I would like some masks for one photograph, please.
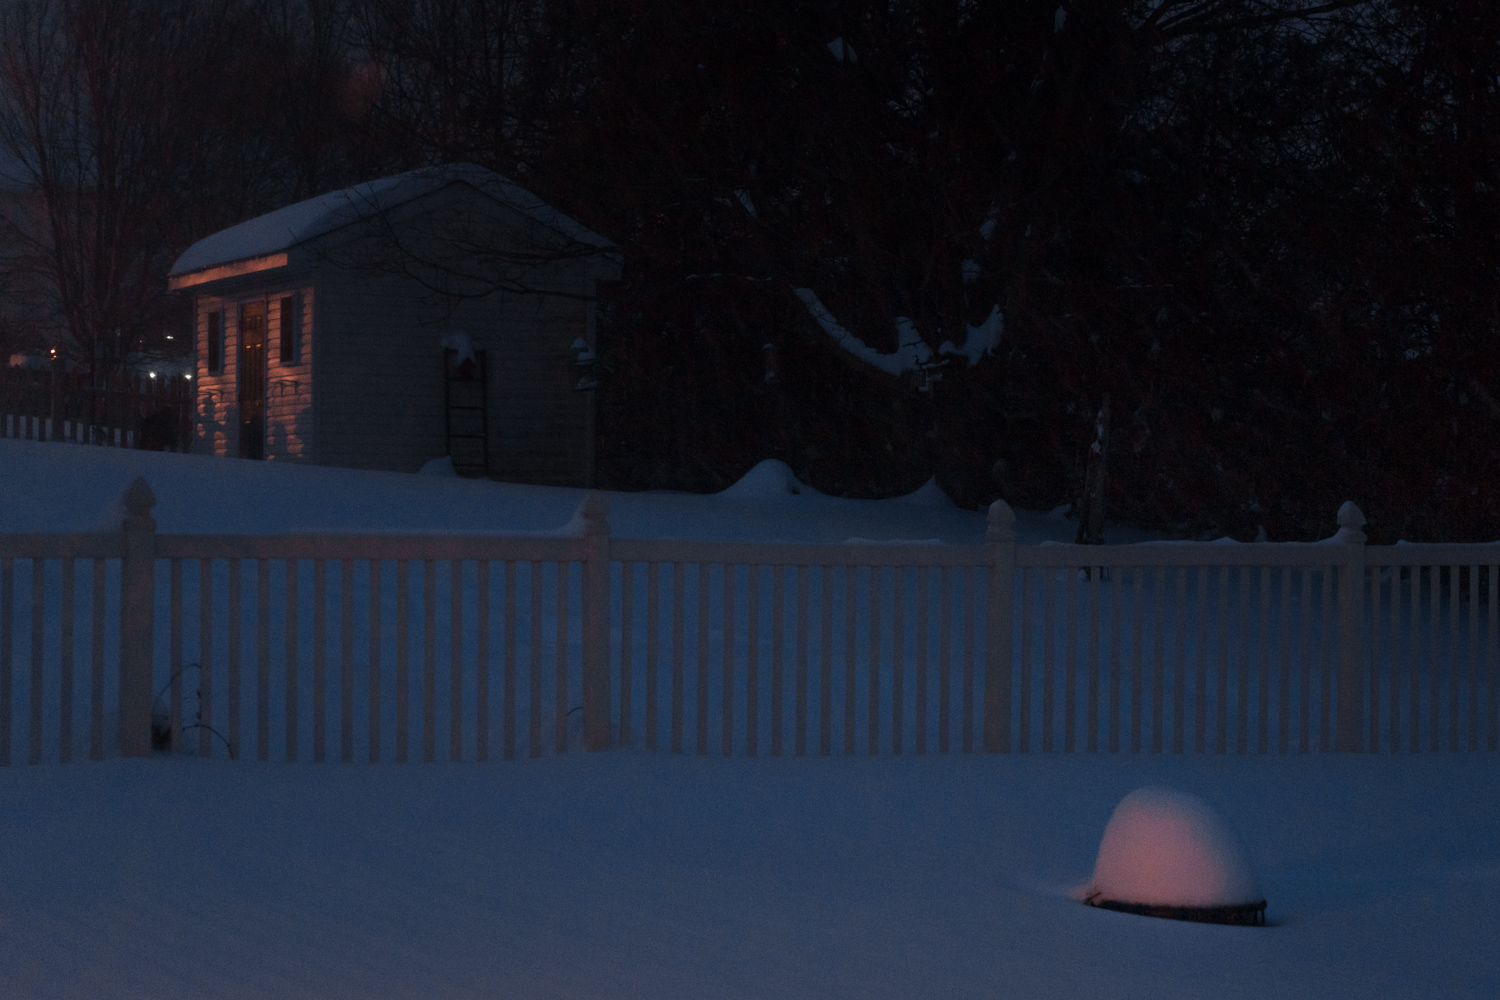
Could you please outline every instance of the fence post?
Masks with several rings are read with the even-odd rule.
[[[1338,530],[1333,541],[1343,544],[1345,554],[1338,571],[1339,605],[1336,750],[1340,752],[1359,752],[1364,749],[1363,716],[1364,685],[1363,652],[1365,553],[1366,534],[1361,530],[1367,521],[1359,508],[1353,501],[1346,501],[1337,513]]]
[[[124,546],[121,574],[120,628],[119,735],[122,756],[148,756],[151,749],[150,723],[152,692],[154,609],[154,539],[156,523],[149,513],[157,501],[145,479],[139,476],[126,490],[123,498],[126,514],[123,522]]]
[[[991,550],[987,591],[987,606],[985,620],[985,647],[983,745],[986,752],[1008,752],[1010,748],[1010,732],[1012,679],[1013,594],[1015,559],[1014,512],[1004,500],[996,500],[989,506],[986,540]]]
[[[584,519],[582,651],[584,744],[588,751],[607,749],[611,741],[610,656],[610,578],[608,506],[600,492],[591,491],[586,497],[580,511]]]

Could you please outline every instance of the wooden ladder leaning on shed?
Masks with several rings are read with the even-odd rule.
[[[445,423],[448,453],[456,474],[466,478],[488,477],[488,456],[487,369],[485,351],[476,347],[473,359],[458,360],[458,351],[444,347]]]

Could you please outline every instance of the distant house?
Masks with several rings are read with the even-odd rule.
[[[469,164],[418,170],[310,199],[211,235],[190,247],[170,269],[169,288],[194,297],[198,396],[194,452],[382,470],[414,471],[433,458],[450,455],[461,474],[545,484],[586,485],[592,481],[594,405],[589,364],[593,359],[595,284],[619,278],[619,256],[612,244],[499,175]]]

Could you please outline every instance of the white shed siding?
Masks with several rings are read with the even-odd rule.
[[[236,393],[237,353],[233,348],[236,343],[237,310],[232,301],[215,296],[199,296],[196,309],[197,405],[193,450],[199,453],[223,456],[238,454],[238,410]],[[209,313],[220,312],[223,349],[221,373],[210,373],[207,368],[208,356]]]
[[[314,292],[311,286],[283,291],[268,293],[268,363],[266,421],[266,457],[278,461],[308,461],[312,459],[313,437],[311,323]],[[281,361],[280,347],[283,324],[289,320],[297,325],[297,351],[293,360],[287,364]],[[289,298],[293,301],[294,312],[291,317],[282,317],[282,302]]]
[[[572,392],[572,341],[589,337],[587,302],[573,296],[494,296],[460,303],[450,313],[433,304],[419,283],[389,276],[375,278],[332,271],[320,283],[320,351],[317,368],[319,463],[416,472],[427,460],[447,454],[441,336],[452,328],[466,331],[487,355],[490,471],[497,478],[545,484],[584,485],[590,480],[592,394]]]
[[[446,453],[440,339],[445,328],[440,312],[425,305],[422,291],[415,283],[394,277],[369,277],[330,270],[320,284],[320,317],[322,325],[318,366],[319,462],[348,467],[416,471],[424,462]]]
[[[194,448],[199,453],[233,457],[239,454],[238,366],[239,354],[238,324],[241,307],[259,301],[267,304],[266,457],[279,461],[312,461],[312,397],[313,290],[310,285],[285,283],[236,295],[198,296],[196,309],[197,387],[197,413]],[[301,339],[297,361],[284,366],[279,360],[280,300],[289,296],[297,299]],[[208,372],[208,315],[219,311],[223,328],[223,362],[221,374]]]

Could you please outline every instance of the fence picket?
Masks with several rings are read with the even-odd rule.
[[[1409,655],[1407,659],[1409,691],[1408,696],[1409,730],[1407,743],[1409,752],[1415,754],[1420,752],[1421,689],[1420,684],[1420,632],[1419,628],[1420,602],[1420,583],[1421,567],[1412,565],[1409,572],[1407,592],[1408,648]]]
[[[1500,749],[1500,565],[1489,566],[1488,607],[1488,652],[1487,661],[1489,665],[1488,748],[1492,753]]]
[[[1062,615],[1064,626],[1064,733],[1062,748],[1066,753],[1078,750],[1076,725],[1078,660],[1077,655],[1077,639],[1079,628],[1079,590],[1077,583],[1080,570],[1069,566],[1065,571],[1065,602]]]
[[[1372,641],[1369,646],[1366,677],[1369,693],[1367,728],[1368,750],[1371,754],[1380,752],[1382,742],[1380,728],[1382,719],[1381,694],[1382,683],[1381,654],[1382,645],[1379,641],[1382,590],[1379,567],[1367,567],[1369,584],[1369,627]]]
[[[482,762],[488,760],[490,685],[489,616],[490,608],[490,560],[482,559],[476,563],[476,647],[475,710],[475,760]]]
[[[256,560],[257,574],[256,609],[256,700],[257,740],[257,760],[269,761],[269,725],[270,717],[269,694],[270,682],[269,659],[269,560],[263,558]]]
[[[371,763],[380,762],[382,749],[381,713],[382,659],[382,627],[381,614],[382,592],[382,560],[372,559],[368,561],[369,583],[369,745],[368,756]],[[315,735],[323,714],[321,669],[315,672]],[[322,760],[322,740],[318,737],[315,741],[315,759]],[[321,598],[316,605],[321,608]]]
[[[915,720],[915,753],[925,755],[927,747],[928,691],[929,672],[928,623],[929,584],[927,567],[918,567],[916,571],[918,584],[917,601],[917,627],[915,673],[916,695],[914,710]]]
[[[354,578],[354,564],[352,559],[345,559],[341,561],[340,580],[340,632],[341,646],[340,665],[341,687],[341,758],[344,763],[352,763],[354,758],[354,663],[353,659],[354,635],[353,602]]]
[[[286,728],[285,735],[286,760],[296,762],[298,750],[298,719],[299,709],[298,698],[300,653],[298,631],[298,590],[299,560],[288,558],[285,562],[285,640],[286,656],[285,679],[286,688],[285,695]],[[181,560],[173,560],[174,568]],[[174,729],[174,747],[177,742]],[[174,577],[174,589],[177,581]]]
[[[450,589],[449,593],[450,615],[449,684],[449,757],[452,762],[462,761],[463,673],[463,634],[462,630],[463,584],[463,562],[457,559],[450,560]]]
[[[396,762],[401,763],[408,761],[409,751],[410,707],[410,639],[408,631],[410,595],[410,561],[404,558],[397,560],[396,601],[396,683],[395,687],[396,709]]]
[[[1299,726],[1299,751],[1306,754],[1310,749],[1311,676],[1314,665],[1312,649],[1312,568],[1304,567],[1301,576],[1301,629],[1298,720]]]
[[[770,719],[771,723],[771,756],[781,756],[783,748],[784,724],[784,648],[785,644],[784,619],[784,606],[785,602],[784,581],[786,567],[773,564],[770,568],[772,579],[772,622]]]
[[[832,690],[833,666],[832,655],[833,634],[832,597],[832,566],[825,565],[820,568],[820,609],[821,617],[819,717],[820,755],[831,756]]]
[[[1100,567],[1093,567],[1089,575],[1089,600],[1087,646],[1086,723],[1086,750],[1091,753],[1098,752],[1100,677],[1100,627],[1101,603],[1104,569]]]
[[[1158,566],[1154,575],[1154,592],[1152,628],[1153,633],[1152,682],[1152,752],[1158,754],[1164,751],[1165,697],[1166,660],[1165,656],[1166,618],[1166,568]]]
[[[696,751],[700,756],[708,753],[708,711],[709,703],[708,690],[710,567],[708,563],[699,563],[697,569],[697,646],[696,669],[697,675],[695,733]]]
[[[1400,732],[1401,707],[1400,692],[1401,639],[1400,616],[1400,595],[1401,567],[1392,565],[1389,569],[1390,577],[1387,607],[1387,627],[1388,697],[1389,737],[1387,743],[1390,754],[1398,753],[1401,747]]]
[[[516,564],[514,560],[506,560],[503,565],[503,583],[504,595],[503,618],[504,646],[503,673],[503,755],[506,760],[514,759],[516,751],[517,722],[517,671],[516,654],[517,632],[516,597]]]
[[[635,613],[633,601],[634,563],[627,561],[622,563],[621,590],[621,609],[620,626],[621,630],[620,661],[619,739],[622,746],[630,746],[632,737],[631,723],[633,707],[632,700],[633,628]]]
[[[1269,750],[1269,703],[1271,620],[1271,566],[1262,566],[1259,583],[1259,639],[1257,651],[1257,745],[1260,754],[1267,754]]]
[[[1107,723],[1109,731],[1108,748],[1111,754],[1120,752],[1120,731],[1122,723],[1121,680],[1121,614],[1125,569],[1121,567],[1115,569],[1109,592],[1109,665]]]
[[[891,715],[892,720],[891,749],[893,754],[899,755],[903,752],[905,676],[906,654],[904,628],[906,615],[905,586],[906,571],[904,567],[892,567],[893,585],[892,629],[893,633],[893,673]]]
[[[66,763],[72,760],[74,683],[75,571],[75,559],[65,558],[62,562],[62,594],[60,650],[60,684],[59,695],[60,709],[59,746],[60,762]]]
[[[1173,659],[1173,753],[1182,754],[1185,750],[1186,728],[1187,644],[1188,630],[1187,597],[1188,569],[1180,566],[1177,573],[1173,616],[1175,625]]]
[[[646,748],[656,750],[658,743],[658,705],[659,699],[658,678],[659,596],[660,563],[650,562],[646,563],[647,584],[646,635],[646,699],[645,714]]]
[[[721,702],[721,748],[723,756],[731,756],[733,751],[734,673],[734,649],[735,619],[734,582],[738,567],[730,563],[726,563],[722,565],[723,578],[722,599],[723,604]]]
[[[954,625],[952,594],[954,581],[951,567],[944,566],[937,569],[940,590],[939,603],[938,655],[938,753],[947,754],[951,752],[951,698],[952,676],[952,632]]]
[[[104,657],[106,560],[95,557],[93,564],[92,599],[93,603],[91,649],[91,681],[90,702],[91,716],[90,739],[90,758],[101,761],[104,756]],[[5,688],[3,714],[4,738],[0,742],[8,764],[9,742],[9,668],[0,671],[0,682]],[[0,615],[0,630],[5,634],[5,645],[9,645],[9,618]],[[205,654],[204,660],[205,670],[208,661]]]
[[[559,755],[567,751],[567,728],[570,709],[570,693],[568,679],[568,613],[570,586],[571,564],[565,560],[558,560],[556,564],[556,613],[555,704],[556,721],[555,750]]]
[[[856,745],[856,721],[857,717],[856,688],[857,683],[856,650],[857,570],[852,566],[845,566],[843,573],[844,585],[843,590],[845,619],[844,660],[844,755],[854,756]]]
[[[1199,566],[1194,576],[1197,586],[1196,627],[1194,631],[1194,752],[1200,754],[1206,752],[1207,727],[1208,629],[1208,614],[1209,566]]]
[[[1480,590],[1479,567],[1476,563],[1469,566],[1469,638],[1466,665],[1469,701],[1467,747],[1470,752],[1477,752],[1479,748],[1479,706],[1480,696],[1477,651],[1479,642],[1478,619],[1478,598]]]
[[[13,685],[13,652],[15,620],[14,611],[14,561],[8,557],[0,561],[0,766],[9,766],[11,762],[12,699]]]
[[[213,700],[212,696],[213,678],[212,660],[213,642],[212,559],[199,558],[199,643],[199,683],[198,752],[201,757],[210,757],[213,750],[212,738]],[[102,619],[102,560],[96,560],[96,590],[100,592],[96,597],[97,616]],[[102,654],[97,659],[97,675],[102,679]],[[102,714],[102,691],[99,708]],[[99,746],[102,751],[102,732]]]
[[[1320,653],[1318,660],[1320,675],[1319,716],[1319,752],[1327,752],[1332,746],[1331,715],[1331,694],[1333,667],[1333,637],[1336,633],[1335,606],[1333,596],[1334,571],[1326,568],[1322,573],[1321,597],[1320,601],[1321,625]]]
[[[1217,595],[1217,618],[1218,624],[1217,667],[1215,687],[1215,717],[1214,721],[1215,751],[1220,755],[1227,753],[1228,722],[1229,644],[1229,615],[1228,610],[1229,566],[1222,566],[1219,573]]]
[[[1056,570],[1049,568],[1042,570],[1041,583],[1043,656],[1042,665],[1042,752],[1052,752],[1055,722],[1055,690],[1056,600],[1054,596]]]
[[[529,662],[529,756],[538,758],[542,752],[542,714],[543,710],[542,669],[543,571],[541,561],[533,559],[530,563],[530,572],[528,597],[530,604],[528,640]]]
[[[436,755],[436,560],[428,559],[423,561],[421,589],[423,614],[422,659],[422,718],[423,762],[434,763]]]
[[[1500,565],[1492,564],[1489,568],[1488,581],[1488,652],[1487,661],[1489,665],[1488,684],[1488,750],[1494,752],[1500,749]]]
[[[684,653],[684,563],[673,562],[672,596],[671,717],[671,752],[681,754],[683,743],[684,677],[685,670]]]
[[[1278,706],[1278,752],[1285,754],[1290,750],[1291,689],[1292,685],[1291,662],[1291,639],[1293,630],[1291,617],[1293,580],[1294,576],[1292,568],[1282,567],[1279,576],[1281,588],[1280,611],[1280,622]]]
[[[870,570],[869,605],[868,705],[868,755],[877,755],[879,750],[880,662],[881,632],[880,614],[883,601],[883,586],[880,567],[871,566]]]
[[[1248,569],[1241,567],[1238,572],[1239,582],[1239,600],[1236,627],[1236,644],[1238,648],[1236,686],[1236,716],[1235,725],[1236,753],[1243,754],[1248,752],[1250,684],[1249,625],[1250,594]]]
[[[1461,713],[1459,699],[1459,665],[1456,659],[1460,626],[1460,566],[1450,565],[1448,569],[1449,583],[1447,656],[1442,658],[1447,676],[1448,685],[1448,752],[1457,752],[1459,745],[1459,721]]]
[[[1033,616],[1031,606],[1035,599],[1036,580],[1047,571],[1043,569],[1033,571],[1020,569],[1020,585],[1016,588],[1020,597],[1021,617],[1020,699],[1018,742],[1020,753],[1028,753],[1031,748],[1031,723],[1033,696]],[[966,697],[969,697],[970,683],[966,683]],[[969,606],[977,604],[977,594]],[[966,661],[966,669],[971,670],[972,666]]]
[[[327,716],[326,705],[326,644],[327,560],[318,559],[314,561],[313,606],[313,760],[320,763],[325,760]],[[372,614],[377,613],[372,604]]]
[[[241,705],[242,685],[240,669],[241,665],[242,589],[242,577],[245,559],[229,558],[228,562],[228,580],[227,655],[226,674],[227,688],[226,705],[230,759],[238,759],[242,748],[241,737]]]
[[[759,609],[760,585],[760,566],[753,564],[747,566],[747,644],[746,695],[746,755],[753,757],[757,755],[759,730],[758,719],[759,687],[759,646],[760,630]]]
[[[169,724],[169,744],[172,754],[180,753],[182,748],[183,674],[185,668],[183,652],[183,596],[182,559],[171,559],[169,567],[169,684],[170,689]],[[70,672],[65,653],[64,662],[64,673],[66,677]],[[65,581],[64,590],[66,595],[67,585]]]
[[[45,603],[44,599],[45,561],[34,557],[30,562],[31,598],[30,615],[31,633],[30,664],[29,763],[38,765],[42,759],[42,741],[44,658],[44,627]]]
[[[796,678],[795,705],[795,753],[799,756],[806,756],[807,742],[808,675],[808,620],[809,604],[808,593],[809,567],[801,564],[798,568],[797,589],[797,619],[796,656],[794,667]]]

